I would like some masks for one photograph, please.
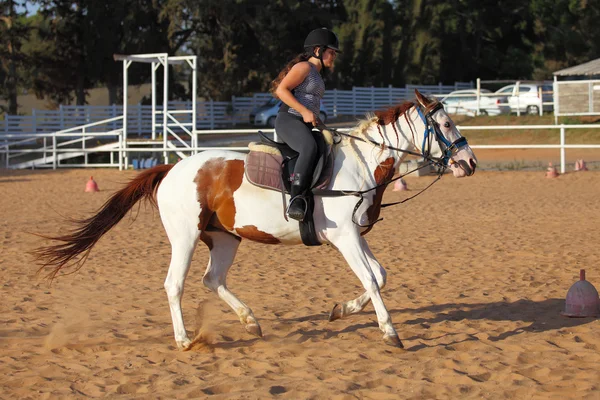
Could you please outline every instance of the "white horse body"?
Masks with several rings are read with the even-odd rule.
[[[302,244],[298,221],[284,218],[284,206],[289,198],[283,199],[280,192],[259,188],[249,183],[244,174],[245,154],[228,151],[206,151],[181,161],[169,170],[163,166],[160,173],[150,171],[128,186],[148,197],[157,186],[156,199],[161,218],[172,247],[172,256],[165,284],[172,316],[175,340],[180,348],[185,349],[192,344],[185,329],[181,307],[184,284],[195,247],[200,239],[210,248],[210,257],[203,282],[233,309],[248,332],[262,337],[262,331],[251,309],[234,295],[226,286],[226,277],[242,238],[265,243],[289,245]],[[384,187],[363,194],[364,202],[354,211],[359,198],[353,195],[334,197],[315,196],[314,223],[319,240],[333,245],[344,257],[365,288],[365,293],[357,298],[335,306],[330,316],[331,321],[360,311],[372,300],[386,344],[402,346],[380,294],[386,280],[385,270],[376,260],[362,235],[370,229],[354,224],[353,215],[359,225],[373,224],[378,215]],[[415,107],[406,107],[385,124],[378,124],[376,118],[362,123],[353,133],[366,141],[344,138],[335,148],[335,164],[329,189],[351,191],[366,190],[388,182],[405,154],[396,150],[420,151],[427,126]],[[56,265],[54,274],[74,256],[90,250],[94,243],[123,216],[114,216],[103,231],[90,243],[77,247],[78,242],[88,240],[85,233],[90,223],[73,236],[57,238],[70,246],[66,256],[56,257],[62,250],[57,246],[40,251],[42,258],[51,259],[45,265]],[[471,175],[477,162],[471,150],[466,144],[452,152],[451,167],[455,176]],[[430,117],[440,135],[452,143],[462,138],[454,125],[443,109],[436,108]],[[417,98],[426,111],[436,104],[417,93]],[[119,196],[126,197],[124,188],[106,203],[111,206],[123,201],[114,199]],[[142,195],[128,199],[121,208],[129,209]],[[430,150],[433,156],[440,155],[442,151],[435,140]],[[106,220],[106,206],[94,219]],[[380,147],[373,144],[369,140],[380,143]]]

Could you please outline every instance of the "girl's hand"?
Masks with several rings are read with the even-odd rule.
[[[307,110],[303,112],[302,113],[303,121],[306,123],[311,123],[313,126],[317,126],[317,123],[316,118],[313,112],[308,110]]]

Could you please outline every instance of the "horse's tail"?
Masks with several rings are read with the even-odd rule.
[[[89,218],[75,221],[76,228],[66,235],[54,237],[38,235],[47,239],[58,241],[62,243],[36,249],[32,253],[41,264],[38,273],[46,269],[51,269],[46,277],[51,281],[63,267],[71,267],[75,269],[69,273],[77,272],[84,264],[91,250],[100,238],[118,223],[139,200],[143,198],[149,201],[153,206],[157,207],[155,195],[156,190],[173,165],[160,165],[141,173],[133,179],[123,188],[111,196],[104,204],[98,213]]]

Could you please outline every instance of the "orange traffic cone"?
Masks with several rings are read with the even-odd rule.
[[[549,178],[555,178],[559,176],[559,174],[556,169],[552,164],[553,163],[549,162],[549,167],[547,168],[546,177]]]
[[[404,191],[408,190],[406,182],[401,178],[397,180],[396,181],[394,185],[393,191]]]
[[[94,181],[92,175],[86,185],[85,192],[98,192],[99,190],[97,183]]]

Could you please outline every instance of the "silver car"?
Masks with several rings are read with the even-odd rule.
[[[281,100],[275,98],[271,98],[268,102],[252,111],[249,116],[250,123],[256,126],[266,126],[274,129],[276,117],[280,107],[283,104]],[[322,101],[321,101],[319,117],[323,122],[326,122],[327,116],[327,111]]]
[[[536,115],[540,113],[540,106],[544,112],[551,112],[553,109],[553,88],[552,83],[542,82],[534,82],[530,83],[519,83],[518,87],[514,84],[506,86],[496,91],[497,95],[506,97],[509,106],[512,112],[518,112]]]

